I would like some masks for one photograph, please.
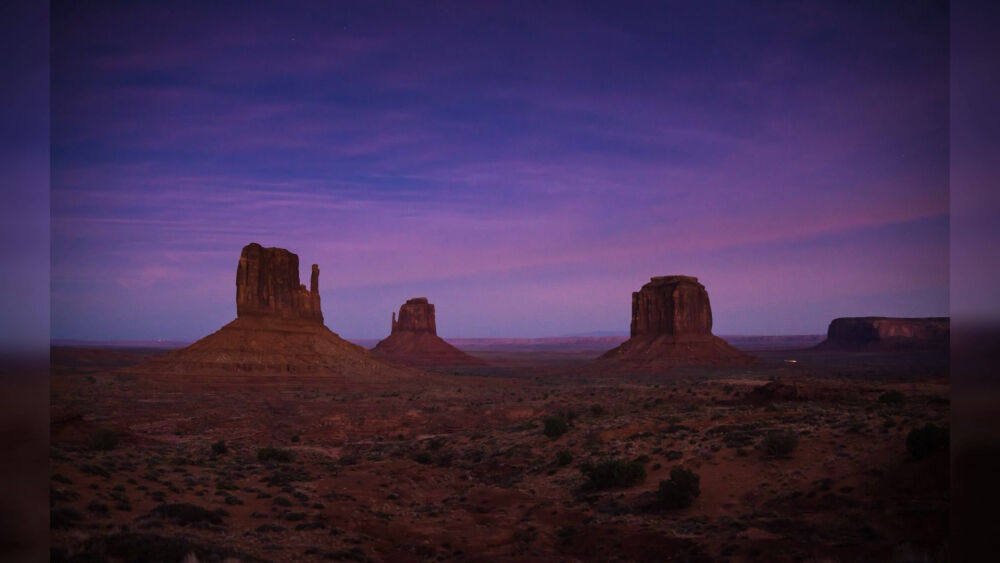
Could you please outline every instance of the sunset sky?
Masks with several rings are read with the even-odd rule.
[[[235,271],[241,247],[252,241],[297,252],[304,282],[317,262],[326,324],[344,337],[375,338],[388,335],[390,314],[409,297],[426,296],[435,304],[441,336],[519,337],[629,331],[630,294],[655,275],[696,275],[711,295],[716,334],[821,334],[834,316],[947,316],[949,307],[948,16],[945,2],[667,2],[539,4],[445,2],[216,3],[108,4],[53,2],[51,48],[51,333],[53,338],[194,340],[235,317]]]

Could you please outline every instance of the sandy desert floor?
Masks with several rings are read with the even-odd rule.
[[[128,372],[129,365],[156,351],[55,348],[51,384],[51,540],[53,561],[180,561],[192,553],[198,561],[875,561],[944,560],[949,506],[947,446],[916,460],[907,449],[907,433],[928,423],[949,427],[948,357],[933,353],[858,354],[773,349],[754,352],[762,362],[747,368],[680,368],[661,374],[634,372],[589,361],[596,353],[576,350],[533,352],[493,349],[480,354],[491,366],[437,370],[418,377],[388,381],[312,376],[139,376]],[[678,465],[699,475],[700,493],[687,508],[667,508],[656,491]],[[774,430],[791,431],[798,444],[770,454],[768,438]],[[619,471],[610,477],[593,469],[605,462]]]

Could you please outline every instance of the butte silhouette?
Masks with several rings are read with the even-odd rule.
[[[237,318],[211,334],[186,347],[152,359],[136,367],[134,371],[171,374],[205,374],[226,373],[249,374],[299,374],[363,376],[380,375],[402,375],[405,370],[387,364],[363,348],[344,340],[325,326],[321,309],[318,285],[319,267],[313,264],[309,289],[299,283],[298,255],[281,248],[265,248],[255,242],[242,249],[236,276]]]
[[[814,348],[819,349],[842,350],[896,350],[919,349],[948,349],[950,342],[950,317],[909,318],[887,317],[844,317],[835,319],[829,325],[827,339]]]
[[[413,365],[427,366],[432,365],[480,365],[484,362],[459,350],[441,338],[436,333],[435,307],[424,296],[407,300],[400,308],[398,320],[394,311],[392,318],[391,331],[389,336],[378,343],[372,350],[375,354]]]
[[[756,359],[741,352],[711,333],[712,316],[708,295],[704,286],[694,277],[679,275],[654,277],[637,292],[632,293],[632,314],[630,339],[601,356],[599,360],[616,360],[633,365],[658,368],[668,368],[673,366],[705,364],[718,365],[749,364]]]

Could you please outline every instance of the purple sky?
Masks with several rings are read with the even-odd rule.
[[[95,7],[93,3],[55,2],[52,7],[51,331],[55,339],[195,339],[235,317],[235,271],[240,249],[249,241],[298,253],[304,280],[311,262],[321,266],[320,286],[327,326],[346,337],[373,338],[388,334],[390,313],[411,296],[426,296],[436,305],[442,336],[535,336],[629,330],[630,294],[655,274],[697,275],[711,295],[717,334],[821,333],[833,317],[860,315],[948,315],[948,20],[944,2],[831,3],[635,3],[626,8],[567,2],[540,9],[533,3],[305,3],[182,5]]]

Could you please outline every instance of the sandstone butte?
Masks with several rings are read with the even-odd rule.
[[[484,362],[459,350],[436,334],[435,306],[423,297],[408,299],[400,308],[398,319],[393,311],[390,335],[378,343],[372,350],[375,354],[411,365],[427,366],[434,365],[442,366],[449,365],[482,365]]]
[[[665,368],[682,365],[740,365],[755,362],[754,358],[734,348],[720,338],[712,334],[712,315],[708,294],[704,286],[695,277],[679,275],[654,277],[637,292],[632,293],[632,313],[630,339],[601,356],[599,360],[613,360],[644,367]]]
[[[300,284],[298,255],[281,248],[265,248],[255,242],[242,248],[236,274],[236,295],[237,317],[217,331],[188,346],[151,359],[130,370],[141,373],[174,374],[284,374],[370,376],[405,376],[411,374],[408,370],[388,364],[361,347],[346,341],[325,326],[320,303],[318,265],[312,264],[310,288]]]
[[[877,317],[845,317],[832,320],[828,328],[827,339],[815,347],[819,349],[866,350],[932,349],[948,349],[950,340],[950,319],[945,317],[909,318]]]

